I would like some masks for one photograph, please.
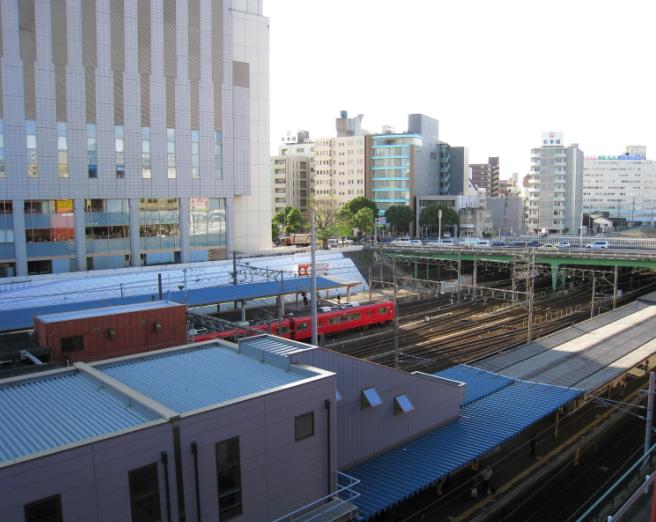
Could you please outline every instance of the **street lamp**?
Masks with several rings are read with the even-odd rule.
[[[438,241],[441,242],[442,219],[442,217],[443,213],[441,208],[439,209],[438,210]]]

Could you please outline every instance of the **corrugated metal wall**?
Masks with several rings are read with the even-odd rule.
[[[338,404],[338,465],[340,469],[350,466],[453,419],[458,415],[460,404],[464,397],[464,388],[392,369],[322,349],[316,349],[292,355],[292,362],[307,364],[337,373],[337,388],[343,399]],[[384,403],[376,408],[362,409],[360,399],[361,390],[375,386]],[[416,409],[410,413],[394,415],[393,407],[394,397],[406,393]]]

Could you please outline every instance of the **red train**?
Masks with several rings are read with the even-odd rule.
[[[387,324],[393,320],[395,312],[393,302],[388,301],[378,303],[344,308],[318,313],[318,335],[329,335],[344,332],[374,325]],[[193,336],[193,341],[197,342],[220,338],[226,339],[254,335],[252,329],[286,338],[303,341],[311,338],[311,316],[287,317],[281,321],[276,321],[266,324],[250,325],[248,330],[237,327],[215,332],[209,332]]]

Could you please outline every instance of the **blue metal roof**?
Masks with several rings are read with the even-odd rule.
[[[94,366],[99,370],[158,402],[179,413],[183,413],[262,392],[299,381],[317,374],[308,370],[290,367],[287,358],[278,357],[282,362],[278,364],[270,358],[261,361],[247,354],[241,353],[234,349],[216,344],[215,344],[130,359],[120,362]]]
[[[436,482],[439,478],[456,471],[502,444],[581,394],[582,390],[565,388],[515,380],[511,385],[504,386],[463,407],[458,419],[398,447],[350,469],[348,473],[361,481],[357,488],[360,495],[356,503],[364,518],[368,518],[402,501],[411,495]],[[476,388],[480,390],[491,389],[499,383],[493,374],[489,374],[489,387],[485,382],[486,376],[472,373]],[[462,369],[453,371],[464,375],[470,370]]]
[[[309,276],[282,281],[272,281],[233,285],[222,285],[189,289],[187,293],[183,291],[164,292],[165,299],[195,306],[217,303],[266,298],[276,296],[280,294],[291,294],[299,292],[310,293],[311,282]],[[129,304],[152,302],[159,298],[155,293],[144,294],[68,303],[39,306],[12,310],[11,313],[0,313],[0,331],[4,331],[31,328],[33,316],[66,312]],[[317,277],[317,290],[326,290],[345,286],[344,283],[323,277]]]
[[[514,383],[514,379],[466,365],[460,364],[433,374],[440,377],[467,383],[466,394],[461,406],[465,406],[475,401]]]
[[[74,370],[0,386],[0,464],[43,451],[113,433],[140,425],[159,418],[156,414],[132,402],[125,397],[102,386],[92,378]]]
[[[278,337],[270,335],[258,335],[244,338],[239,340],[239,347],[240,351],[251,349],[258,350],[275,354],[285,356],[301,351],[315,349],[314,346],[295,341],[291,341]]]

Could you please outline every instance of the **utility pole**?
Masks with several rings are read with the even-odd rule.
[[[441,208],[439,209],[438,210],[438,241],[441,242],[442,219],[442,217],[443,213]]]
[[[231,276],[232,274],[232,283],[235,287],[237,284],[237,253],[234,249],[232,253],[233,255],[233,270]],[[234,308],[236,311],[237,307],[237,301],[234,301]]]
[[[397,289],[396,266],[396,259],[394,256],[392,260],[393,264],[393,293],[394,315],[394,368],[398,370],[399,368],[399,351],[398,328],[398,319],[397,294]]]
[[[183,269],[184,279],[184,285],[185,295],[184,293],[185,299],[185,304],[189,305],[188,304],[188,294],[187,275],[187,269],[185,268]]]
[[[373,268],[371,265],[369,268],[369,276],[368,280],[369,286],[369,301],[371,304],[372,300],[372,276]]]
[[[617,302],[618,282],[618,266],[614,266],[614,273],[613,294],[613,309],[617,308],[616,307]]]
[[[649,383],[648,394],[647,409],[645,431],[644,452],[645,462],[651,446],[651,436],[653,417],[654,395],[656,391],[656,374],[653,372],[649,372]]]
[[[315,209],[312,207],[311,218],[311,306],[312,328],[312,335],[311,339],[314,346],[318,346],[318,326],[317,303],[316,272],[316,220]]]
[[[594,317],[594,309],[596,293],[596,272],[593,271],[592,295],[591,298],[591,311],[590,318]]]
[[[527,268],[528,273],[527,280],[527,288],[528,308],[527,331],[527,343],[530,343],[532,340],[533,316],[534,292],[534,284],[532,275],[534,260],[534,256],[531,256],[529,264]]]

